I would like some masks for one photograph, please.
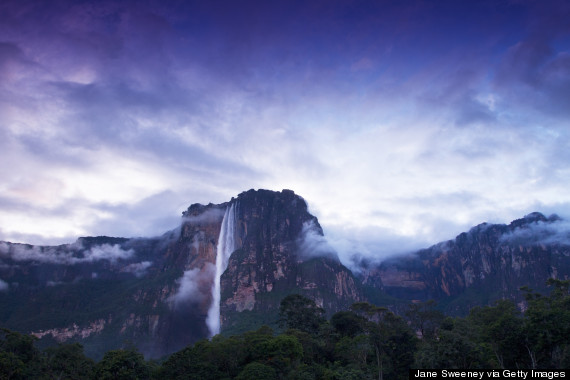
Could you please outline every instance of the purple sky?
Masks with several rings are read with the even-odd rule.
[[[306,199],[334,245],[344,253],[356,249],[375,256],[436,243],[484,221],[504,223],[533,211],[570,215],[570,3],[566,1],[197,1],[7,1],[0,5],[0,240],[45,244],[65,243],[85,235],[154,236],[178,225],[181,212],[192,203],[224,202],[248,188],[292,189]]]

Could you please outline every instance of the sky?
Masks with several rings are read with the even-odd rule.
[[[505,223],[534,211],[570,217],[570,3],[566,1],[455,1],[334,1],[47,1],[5,0],[0,5],[0,240],[38,244],[72,243],[78,236],[156,236],[179,225],[182,212],[192,203],[222,203],[249,189],[293,190],[308,202],[311,213],[317,216],[331,245],[340,251],[379,256],[424,247],[446,240],[482,222]]]

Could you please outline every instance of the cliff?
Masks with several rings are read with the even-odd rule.
[[[159,357],[178,350],[212,333],[205,321],[212,308],[217,256],[222,223],[227,210],[233,205],[235,246],[230,255],[227,269],[221,276],[221,332],[239,331],[261,323],[275,324],[280,301],[285,295],[296,292],[310,296],[331,313],[363,299],[358,285],[350,271],[342,265],[334,253],[315,244],[323,234],[317,219],[308,212],[306,202],[289,190],[279,192],[250,190],[225,203],[204,205],[194,204],[183,212],[180,226],[159,237],[134,239],[103,237],[80,238],[75,243],[51,247],[0,242],[0,277],[5,288],[0,293],[0,326],[36,335],[46,343],[78,341],[82,342],[88,355],[98,358],[107,350],[134,343],[147,357]]]
[[[568,228],[560,218],[555,215],[548,218],[539,213],[532,213],[507,225],[483,223],[460,235],[453,239],[403,257],[394,257],[379,264],[363,270],[362,280],[364,285],[381,289],[391,296],[408,301],[436,299],[451,313],[464,314],[473,306],[484,305],[498,299],[511,299],[523,306],[524,293],[519,290],[521,286],[528,286],[538,291],[546,291],[545,286],[547,278],[567,279],[570,274],[570,250]]]
[[[465,315],[472,306],[487,304],[499,298],[513,299],[524,307],[521,285],[543,292],[547,278],[567,279],[570,273],[570,229],[567,223],[554,215],[548,218],[537,212],[508,224],[481,224],[453,239],[405,256],[393,257],[380,263],[363,265],[355,276],[343,265],[327,242],[317,218],[309,213],[307,203],[292,191],[249,190],[222,204],[193,204],[183,212],[180,226],[156,238],[83,237],[71,244],[56,246],[38,246],[0,242],[0,326],[38,336],[41,344],[80,341],[89,357],[100,358],[106,351],[134,344],[148,357],[159,357],[177,351],[194,342],[217,333],[231,334],[257,328],[262,324],[275,325],[280,302],[287,294],[298,293],[310,297],[329,314],[346,309],[354,302],[366,301],[390,307],[397,311],[399,307],[418,300],[436,299],[447,312]]]
[[[222,330],[239,331],[264,323],[275,323],[280,302],[286,295],[293,293],[303,294],[313,299],[330,313],[345,309],[355,302],[363,300],[361,291],[351,272],[341,264],[335,252],[318,244],[324,242],[322,229],[317,219],[308,212],[306,202],[288,189],[279,193],[263,190],[255,191],[251,190],[241,194],[235,199],[237,224],[236,228],[237,242],[236,251],[231,255],[228,266],[221,279],[221,302]]]

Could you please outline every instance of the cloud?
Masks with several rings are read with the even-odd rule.
[[[62,247],[50,247],[34,246],[18,244],[9,244],[4,242],[0,242],[0,257],[17,261],[35,261],[45,263],[68,265],[73,265],[83,263],[89,263],[104,260],[114,263],[120,260],[125,260],[133,257],[135,253],[134,249],[124,250],[117,244],[112,245],[108,244],[97,245],[85,250],[80,243],[76,244],[72,244]]]
[[[225,208],[210,207],[204,211],[197,215],[189,215],[184,212],[183,223],[188,223],[195,224],[204,223],[208,224],[211,223],[215,223],[222,220],[224,216],[225,212]]]
[[[94,206],[106,214],[105,218],[106,224],[98,226],[94,230],[94,235],[131,237],[134,236],[141,237],[156,236],[169,230],[180,223],[180,213],[186,202],[178,193],[170,190],[165,190],[144,198],[136,202],[123,202],[116,204],[102,202]],[[160,209],[164,211],[159,214],[155,211]]]
[[[152,266],[152,262],[148,261],[142,261],[144,262],[134,263],[130,264],[122,268],[121,269],[120,271],[134,274],[137,278],[143,277],[146,273],[147,269]]]
[[[496,116],[488,103],[482,102],[474,96],[466,93],[462,98],[457,101],[455,105],[459,111],[456,120],[456,124],[460,126],[464,126],[477,123],[495,124]]]
[[[18,65],[27,63],[26,60],[25,55],[21,48],[17,44],[9,42],[0,42],[0,78],[3,78],[5,80],[9,80],[11,76],[12,72]]]
[[[101,245],[95,246],[86,251],[82,253],[83,257],[78,259],[73,257],[72,261],[85,262],[90,262],[102,260],[106,260],[114,262],[131,258],[135,252],[133,249],[125,250],[120,247],[120,245],[116,244],[112,245],[108,244]]]
[[[570,53],[566,44],[562,43],[570,33],[570,28],[566,21],[570,15],[570,5],[563,1],[553,1],[545,8],[539,3],[530,3],[528,11],[533,13],[529,19],[527,33],[514,44],[510,45],[497,69],[494,81],[496,87],[508,102],[513,111],[517,108],[523,109],[527,107],[553,119],[563,119],[569,116],[570,104],[569,100],[570,90]]]
[[[496,80],[497,86],[505,98],[516,104],[523,104],[545,113],[549,113],[556,117],[565,117],[569,115],[570,104],[568,100],[570,93],[570,53],[553,49],[550,41],[542,40],[526,40],[518,43],[510,48],[501,66]]]
[[[461,229],[492,218],[517,217],[533,204],[568,203],[568,108],[568,4],[556,1],[543,4],[480,2],[405,3],[363,2],[329,4],[325,2],[251,2],[220,5],[207,2],[102,2],[78,3],[66,0],[48,6],[40,2],[13,1],[0,5],[0,144],[1,148],[0,239],[38,244],[67,242],[78,235],[155,236],[180,223],[179,214],[190,202],[220,203],[248,188],[293,189],[310,201],[324,227],[329,244],[346,251],[355,250],[377,254],[426,241],[451,237]],[[365,240],[357,250],[354,235]],[[475,194],[462,199],[451,194]],[[328,232],[341,225],[334,238]]]
[[[208,262],[202,269],[196,268],[184,271],[183,277],[177,280],[179,287],[176,293],[168,299],[171,305],[174,309],[193,303],[201,302],[211,294],[215,270],[215,266]]]
[[[7,291],[9,288],[9,284],[1,279],[0,280],[0,292],[5,291]]]
[[[393,229],[376,226],[367,226],[349,225],[345,226],[333,225],[326,229],[327,242],[331,245],[338,254],[339,258],[343,264],[354,271],[359,271],[362,267],[362,262],[380,262],[395,255],[401,255],[410,253],[433,244],[430,239],[424,236],[423,238],[416,237],[412,238],[404,234],[399,233]],[[447,226],[441,228],[444,229],[449,227]]]
[[[196,224],[204,223],[208,224],[220,222],[223,218],[226,209],[213,207],[209,208],[197,215],[186,215],[187,211],[183,211],[183,215],[177,227],[166,232],[160,236],[160,242],[159,242],[161,249],[178,240],[182,231],[183,226],[187,223]],[[199,244],[196,240],[193,244]]]
[[[300,259],[308,259],[316,257],[327,257],[338,258],[336,251],[322,234],[322,229],[313,222],[315,221],[311,220],[304,223],[301,232],[298,242],[299,252]]]
[[[512,231],[503,235],[501,241],[517,244],[543,244],[547,245],[551,244],[570,245],[570,221],[559,219],[551,216],[549,221],[535,221],[516,228]]]

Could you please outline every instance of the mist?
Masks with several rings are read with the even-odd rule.
[[[222,219],[224,215],[224,209],[215,208],[211,208],[198,215],[183,216],[179,225],[175,228],[171,230],[164,233],[160,238],[160,247],[165,248],[169,244],[176,241],[180,238],[181,231],[184,224],[189,223],[195,224],[206,223],[214,223]]]
[[[313,219],[304,223],[301,232],[300,238],[298,239],[299,255],[302,259],[308,259],[316,257],[327,257],[338,258],[338,255],[336,251],[329,243],[327,239],[322,235],[320,230],[314,222]]]
[[[570,245],[570,222],[563,219],[559,219],[557,220],[545,222],[541,221],[534,222],[524,226],[515,228],[513,231],[503,235],[501,238],[502,242],[525,244],[549,244]]]
[[[225,208],[212,207],[206,210],[198,215],[191,215],[189,216],[185,215],[182,217],[183,223],[187,222],[196,224],[204,222],[209,223],[216,222],[224,218]]]
[[[176,293],[168,299],[173,309],[179,308],[190,303],[198,303],[203,301],[209,294],[211,290],[212,279],[214,278],[215,270],[215,266],[208,262],[202,269],[196,268],[186,270],[181,278],[177,280],[179,287]]]
[[[35,261],[45,263],[68,265],[106,260],[114,264],[119,260],[125,260],[133,257],[135,253],[134,249],[123,250],[119,244],[112,245],[108,244],[96,245],[85,251],[80,240],[76,243],[60,247],[51,247],[31,246],[19,244],[11,244],[4,242],[0,242],[0,257],[17,261]]]
[[[148,261],[142,261],[144,262],[134,263],[130,264],[120,269],[121,272],[131,273],[136,276],[134,277],[140,278],[147,274],[147,269],[152,266],[152,262]]]

